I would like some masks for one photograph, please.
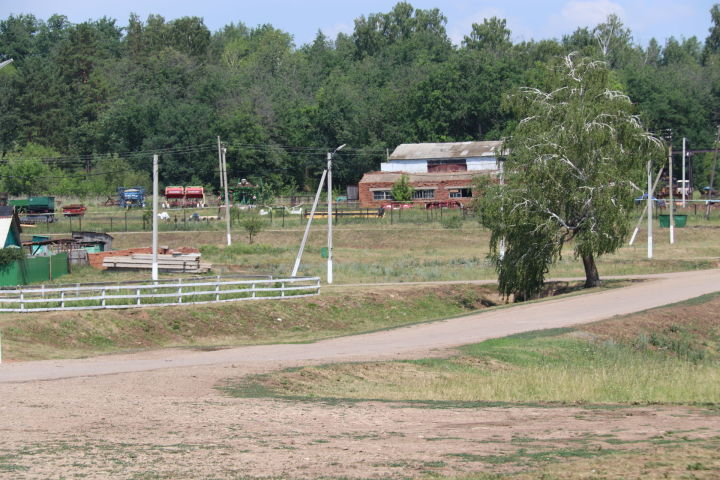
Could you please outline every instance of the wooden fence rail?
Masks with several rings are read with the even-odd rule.
[[[54,287],[43,286],[0,290],[0,312],[25,312],[129,308],[200,304],[248,300],[297,298],[318,295],[320,288],[320,279],[316,277],[296,277],[292,278],[240,280],[221,280],[205,281],[194,279],[190,281],[175,280],[171,282],[144,283],[128,284],[82,285]]]

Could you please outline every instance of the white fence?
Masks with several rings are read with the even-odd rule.
[[[194,279],[188,280],[176,279],[169,282],[86,285],[80,284],[73,286],[44,286],[0,290],[0,312],[25,312],[153,307],[177,305],[188,305],[248,300],[297,298],[318,295],[320,288],[320,279],[316,277],[299,277],[275,279],[225,280],[210,276],[208,280]]]

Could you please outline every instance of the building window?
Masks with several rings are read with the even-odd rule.
[[[415,199],[434,199],[435,197],[435,190],[431,189],[425,189],[421,190],[414,190],[412,198]]]
[[[378,191],[373,191],[373,201],[392,200],[393,198],[390,190],[382,190]]]
[[[449,198],[468,198],[472,197],[472,190],[469,188],[460,188],[456,189],[451,189],[449,192]]]

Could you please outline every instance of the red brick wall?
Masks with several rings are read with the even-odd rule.
[[[464,205],[470,204],[471,198],[449,198],[450,189],[459,188],[469,188],[473,185],[471,180],[453,180],[449,181],[431,182],[432,181],[423,182],[410,182],[414,188],[431,188],[435,189],[435,197],[432,199],[416,199],[412,203],[424,206],[426,203],[433,202],[458,201]],[[389,203],[389,200],[373,200],[373,193],[370,189],[381,189],[392,190],[393,182],[379,182],[375,183],[371,182],[363,183],[359,183],[359,200],[361,208],[366,208],[379,207]],[[449,190],[448,185],[451,186]]]

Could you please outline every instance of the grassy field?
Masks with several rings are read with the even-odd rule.
[[[689,302],[572,329],[546,330],[515,335],[463,347],[458,355],[451,358],[379,363],[342,364],[303,368],[245,379],[230,392],[238,395],[259,394],[309,398],[406,401],[468,405],[499,402],[514,403],[671,404],[720,405],[720,319],[716,313],[720,307],[720,293]]]
[[[336,283],[361,283],[492,279],[497,275],[487,260],[489,233],[474,222],[466,222],[461,229],[448,229],[411,225],[395,225],[391,228],[357,225],[337,227],[334,232],[334,279]],[[234,234],[232,249],[223,248],[224,236],[223,232],[169,232],[160,234],[160,244],[172,246],[200,246],[204,253],[204,259],[213,263],[216,271],[255,274],[287,275],[291,270],[302,235],[300,229],[277,229],[260,232],[255,245],[249,246],[245,237],[239,233]],[[613,255],[599,257],[598,268],[601,276],[649,273],[714,268],[720,263],[720,245],[717,241],[720,228],[708,227],[676,229],[676,244],[669,245],[666,230],[655,234],[654,259],[646,259],[646,245],[643,236],[632,246],[625,246]],[[320,249],[326,245],[326,231],[323,225],[311,232],[299,274],[324,278],[326,271],[326,260],[320,257]],[[572,256],[572,245],[567,245],[564,258],[550,269],[550,277],[584,277],[583,264]],[[151,245],[150,233],[118,234],[114,244],[116,248]]]

